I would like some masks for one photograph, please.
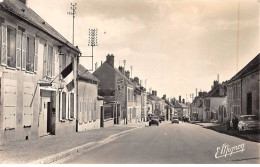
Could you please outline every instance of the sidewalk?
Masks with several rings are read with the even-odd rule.
[[[108,139],[113,138],[122,134],[128,133],[132,131],[140,128],[144,126],[144,125],[140,123],[133,125],[115,125],[110,127],[97,129],[95,130],[91,130],[83,132],[76,132],[72,134],[53,135],[42,137],[36,140],[28,140],[11,142],[4,145],[0,145],[0,164],[9,163],[7,164],[14,163],[22,164],[31,162],[38,163],[47,163],[54,160],[47,160],[46,157],[55,158],[58,156],[59,159],[70,155],[72,151],[73,152],[77,152],[81,149],[85,149],[86,147],[90,147],[94,145],[98,145],[98,142],[106,141]],[[64,153],[66,155],[57,155],[60,153]],[[39,162],[36,160],[40,160]]]
[[[227,134],[233,136],[247,140],[257,142],[259,143],[260,141],[260,134],[256,132],[243,132],[245,133],[240,132],[237,130],[232,130],[234,129],[227,130],[226,124],[209,123],[194,123],[205,128],[213,130],[218,132],[221,133]]]

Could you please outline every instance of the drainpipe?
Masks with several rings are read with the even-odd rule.
[[[76,97],[76,132],[78,132],[78,116],[79,108],[78,103],[79,99],[78,95],[79,91],[79,87],[78,80],[79,80],[78,73],[79,62],[79,58],[82,54],[83,53],[79,53],[79,55],[75,58],[77,59],[77,63],[75,64],[77,64],[76,73],[76,83],[77,87],[76,92],[77,96]]]
[[[240,87],[241,91],[240,98],[241,105],[240,109],[241,113],[242,116],[242,110],[243,112],[242,107],[242,77],[240,78],[241,84],[241,89]],[[245,114],[247,114],[246,112]]]

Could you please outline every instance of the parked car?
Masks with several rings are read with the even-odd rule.
[[[176,116],[172,117],[172,118],[171,122],[174,123],[178,123],[179,125],[179,120],[177,116],[175,117]]]
[[[159,117],[155,116],[152,116],[151,118],[150,116],[149,125],[150,126],[154,124],[158,126],[159,126]]]
[[[241,131],[247,131],[260,130],[260,123],[256,116],[257,115],[241,115],[239,118],[238,126],[238,130]]]
[[[188,117],[184,117],[183,120],[183,122],[189,122],[189,118]]]

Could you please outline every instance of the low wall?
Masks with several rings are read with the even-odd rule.
[[[96,129],[99,129],[100,127],[100,119],[97,119],[97,120],[85,123],[79,124],[78,126],[78,130],[79,132],[84,131]]]

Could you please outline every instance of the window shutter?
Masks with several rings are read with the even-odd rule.
[[[68,118],[68,105],[66,105],[65,104],[66,110],[66,114],[65,112],[66,116],[65,114],[67,120]],[[68,96],[66,92],[66,99],[65,97],[66,104],[68,103]]]
[[[68,97],[67,100],[68,98],[67,102],[68,101],[67,105],[68,109],[68,119],[70,119],[70,111],[71,113],[70,104],[70,93],[68,93]]]
[[[34,64],[34,72],[37,72],[38,66],[38,53],[39,39],[37,38],[35,38],[35,51]]]
[[[17,46],[16,61],[16,66],[19,70],[21,67],[21,51],[22,53],[21,49],[22,37],[22,32],[23,31],[19,30],[17,32],[17,38],[15,39],[17,39],[16,43],[17,42],[16,46]]]
[[[52,61],[52,75],[54,78],[55,74],[55,50],[53,46],[53,50]]]
[[[63,69],[62,70],[62,65],[63,55],[61,53],[59,56],[59,73],[61,73]],[[62,75],[59,75],[59,79],[61,80],[62,79]]]
[[[47,60],[46,62],[47,58],[48,50],[46,49],[48,49],[46,44],[44,45],[43,60],[43,78],[47,76]],[[62,102],[62,99],[61,100]]]
[[[59,114],[59,119],[62,120],[62,92],[59,92],[59,110],[60,116]]]
[[[1,28],[2,28],[2,50],[1,55],[2,53],[1,57],[1,61],[2,65],[7,65],[7,28],[4,24]]]
[[[24,34],[22,38],[22,70],[26,70],[26,54],[27,40],[27,36]]]

